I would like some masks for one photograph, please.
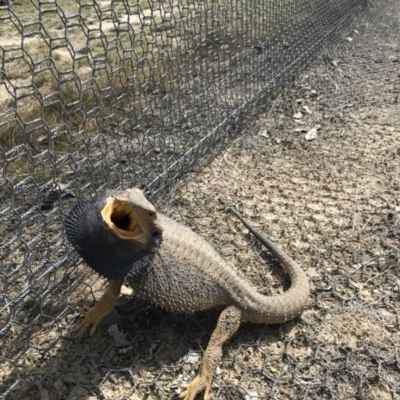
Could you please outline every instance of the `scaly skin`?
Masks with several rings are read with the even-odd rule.
[[[194,400],[197,394],[204,392],[204,399],[209,399],[213,376],[222,356],[222,346],[237,330],[241,321],[268,324],[283,323],[296,317],[305,309],[309,295],[308,279],[300,266],[269,239],[259,234],[239,215],[233,211],[256,238],[271,251],[290,276],[291,288],[283,294],[274,296],[263,296],[247,281],[242,273],[231,266],[202,238],[186,227],[156,212],[153,206],[138,189],[130,189],[124,192],[117,192],[101,199],[88,201],[82,208],[78,204],[66,219],[67,235],[78,251],[93,269],[110,279],[110,286],[94,308],[88,311],[77,309],[85,318],[77,330],[79,335],[90,326],[92,335],[101,320],[116,304],[122,283],[129,285],[138,296],[172,311],[190,313],[217,308],[224,308],[205,352],[198,375],[180,396],[183,400]],[[103,258],[107,259],[111,250],[113,251],[109,268],[104,265]],[[100,253],[101,262],[91,257],[94,249]],[[132,253],[132,262],[128,260]],[[93,215],[86,219],[88,213]]]

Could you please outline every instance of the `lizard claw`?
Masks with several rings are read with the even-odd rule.
[[[76,334],[76,336],[78,336],[82,335],[85,330],[90,326],[92,325],[92,327],[90,331],[90,335],[93,335],[103,316],[100,313],[99,314],[95,308],[88,308],[76,307],[76,309],[83,317],[84,315],[84,319],[78,326],[75,330]]]
[[[209,400],[210,396],[211,382],[205,377],[199,375],[188,384],[186,388],[179,396],[182,400],[194,400],[197,395],[205,390],[204,396],[204,400]]]
[[[90,335],[93,335],[97,327],[101,321],[104,316],[112,310],[117,302],[123,282],[122,280],[111,280],[107,289],[95,306],[94,308],[87,308],[77,307],[76,310],[85,318],[79,325],[76,329],[77,336],[80,336],[86,329],[92,325],[90,332]]]

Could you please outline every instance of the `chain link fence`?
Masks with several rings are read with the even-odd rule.
[[[302,262],[313,286],[310,307],[299,320],[277,327],[244,325],[228,345],[212,389],[217,399],[396,399],[400,397],[399,199],[400,7],[393,1],[367,3],[361,0],[235,1],[43,1],[4,1],[0,2],[0,260],[0,398],[31,399],[144,399],[173,398],[194,375],[219,313],[210,312],[192,316],[173,315],[143,303],[126,293],[94,337],[74,338],[72,332],[80,318],[74,311],[75,305],[90,305],[104,291],[104,282],[83,265],[68,244],[63,231],[63,217],[76,200],[111,188],[136,186],[145,190],[158,207],[192,228],[213,243],[227,260],[238,266],[265,293],[274,293],[287,284],[280,269],[266,264],[264,254],[226,211],[226,204],[238,207],[260,228]],[[312,65],[298,73],[314,57]]]

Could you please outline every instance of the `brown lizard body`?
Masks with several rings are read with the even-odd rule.
[[[110,285],[95,307],[88,311],[77,308],[85,318],[78,328],[78,335],[92,324],[91,334],[93,334],[102,317],[114,307],[118,299],[121,287],[124,282],[131,287],[137,295],[171,311],[190,313],[218,308],[224,308],[205,352],[199,374],[180,396],[186,400],[193,400],[199,392],[205,391],[204,399],[208,399],[213,376],[222,356],[222,346],[237,330],[241,321],[268,324],[280,323],[293,319],[305,309],[309,295],[308,279],[300,266],[270,240],[257,232],[239,215],[234,212],[242,222],[258,240],[268,248],[289,274],[292,287],[282,295],[262,296],[245,278],[243,274],[232,267],[203,239],[188,228],[156,212],[154,206],[147,200],[139,189],[129,189],[124,192],[119,192],[100,198],[78,203],[66,218],[66,228],[68,237],[89,266],[110,280]]]

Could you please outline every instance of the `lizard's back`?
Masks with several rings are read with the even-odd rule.
[[[308,280],[302,269],[288,256],[280,250],[268,239],[263,237],[259,238],[275,255],[290,275],[292,282],[291,288],[283,294],[274,296],[264,296],[257,292],[257,288],[248,282],[242,273],[229,265],[210,244],[188,228],[162,215],[158,215],[163,231],[163,239],[157,253],[143,275],[140,280],[133,280],[131,284],[138,295],[171,311],[188,313],[232,305],[237,306],[242,312],[242,319],[257,323],[279,323],[292,319],[305,308],[309,294]]]
[[[163,238],[158,251],[144,273],[140,280],[129,281],[130,285],[139,296],[174,312],[193,312],[216,308],[232,303],[231,296],[220,283],[221,276],[237,274],[227,265],[213,247],[193,231],[163,215],[158,214],[158,218],[163,230]]]

